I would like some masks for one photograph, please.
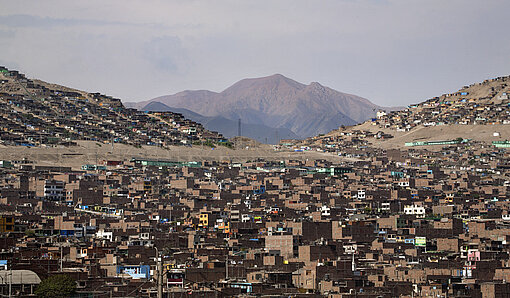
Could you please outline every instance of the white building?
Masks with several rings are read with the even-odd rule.
[[[425,216],[425,208],[422,206],[412,205],[408,205],[404,207],[404,213],[407,215],[415,215],[420,218],[424,218]]]
[[[241,217],[241,222],[247,222],[251,221],[251,217],[247,214],[242,214]]]
[[[111,231],[106,231],[103,229],[99,229],[96,233],[96,237],[100,239],[105,239],[111,241],[113,241],[113,232]]]
[[[64,190],[65,184],[63,181],[51,180],[46,180],[44,186],[44,198],[49,200],[56,201],[65,201],[65,192]]]
[[[378,110],[376,113],[376,118],[378,119],[382,118],[388,114],[386,112],[382,110]]]
[[[331,211],[330,207],[329,207],[325,205],[323,205],[320,210],[321,210],[321,215],[324,216],[329,216],[331,215]]]

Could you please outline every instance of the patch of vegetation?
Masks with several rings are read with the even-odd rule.
[[[70,297],[76,290],[76,281],[68,275],[60,274],[58,275],[54,275],[47,278],[40,283],[35,292],[38,297]]]
[[[226,148],[233,149],[233,144],[230,142],[218,142],[217,144],[221,146],[228,147]]]
[[[28,229],[25,231],[25,235],[29,237],[31,237],[35,236],[35,231],[33,230]]]

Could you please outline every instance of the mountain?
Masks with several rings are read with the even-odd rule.
[[[207,130],[200,124],[185,118],[180,114],[170,112],[158,113],[145,113],[134,109],[126,108],[119,99],[97,93],[91,93],[41,81],[29,79],[19,72],[0,66],[0,128],[0,145],[25,146],[29,147],[47,145],[76,145],[78,140],[94,141],[98,143],[121,143],[138,147],[145,145],[169,148],[169,146],[199,143],[203,141],[225,144],[225,140],[222,135]]]
[[[138,103],[133,106],[139,109],[144,109],[149,102],[159,102],[173,108],[183,108],[208,117],[222,117],[236,121],[241,118],[243,123],[262,125],[273,128],[286,128],[302,138],[328,132],[342,125],[352,125],[372,118],[380,107],[363,98],[353,95],[340,92],[324,86],[316,82],[306,85],[295,81],[279,74],[266,77],[241,80],[230,87],[219,93],[203,90],[179,92],[173,95],[162,96],[148,101]]]
[[[204,116],[184,108],[175,108],[169,107],[162,103],[154,101],[152,101],[143,108],[144,111],[169,111],[181,114],[186,118],[202,124],[207,129],[211,131],[221,131],[225,137],[229,138],[237,136],[238,132],[238,121],[227,119],[221,116]],[[263,125],[255,124],[249,124],[241,123],[242,134],[262,143],[273,144],[277,144],[280,139],[295,139],[300,138],[290,130],[285,128],[274,128]]]

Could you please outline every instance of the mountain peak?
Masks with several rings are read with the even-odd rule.
[[[266,77],[250,78],[244,79],[239,81],[223,91],[222,93],[227,94],[231,94],[240,92],[242,90],[263,90],[286,89],[295,89],[300,90],[306,87],[305,85],[291,79],[281,74],[274,74]]]
[[[270,76],[267,77],[270,78],[279,78],[290,79],[281,74],[277,73],[275,74],[274,74]]]
[[[306,87],[313,88],[311,89],[323,92],[326,90],[326,87],[317,82],[312,82]]]
[[[249,78],[238,81],[241,82],[247,82],[245,81],[252,82],[265,82],[263,83],[270,82],[289,82],[301,84],[281,74],[277,73],[272,75],[261,77],[253,78]]]

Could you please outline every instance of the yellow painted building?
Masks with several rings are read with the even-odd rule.
[[[219,231],[220,230],[223,230],[224,233],[229,234],[230,232],[230,222],[220,222],[218,226]]]
[[[0,232],[4,233],[7,232],[13,232],[14,230],[14,218],[13,216],[9,216],[3,215],[4,216],[0,216]]]
[[[199,216],[199,227],[207,227],[209,224],[209,214],[205,213],[201,213]]]

